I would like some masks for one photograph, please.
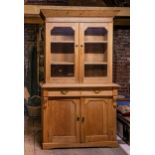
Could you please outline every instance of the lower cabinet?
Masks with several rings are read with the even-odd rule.
[[[104,97],[98,98],[80,97],[74,98],[70,97],[64,98],[56,98],[44,97],[42,108],[42,114],[43,136],[43,149],[53,148],[74,147],[97,147],[108,146],[113,147],[117,146],[115,129],[116,131],[116,124],[115,107],[113,107],[113,99]]]

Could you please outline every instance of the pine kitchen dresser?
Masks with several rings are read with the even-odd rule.
[[[117,147],[116,132],[116,101],[119,85],[112,82],[112,60],[113,56],[112,52],[113,48],[113,18],[118,11],[84,10],[61,10],[47,9],[41,11],[40,15],[44,21],[45,33],[45,82],[42,86],[42,120],[43,138],[42,143],[43,149],[75,147]]]

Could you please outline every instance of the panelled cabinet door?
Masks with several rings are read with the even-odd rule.
[[[81,57],[81,68],[80,66],[81,72],[81,81],[85,83],[112,82],[112,23],[81,23],[80,26],[80,51],[82,56]]]
[[[88,143],[91,142],[113,141],[116,140],[115,129],[116,122],[115,117],[115,109],[113,106],[113,104],[112,99],[104,98],[85,98],[87,99],[83,99],[82,110],[82,120],[83,120],[81,125],[82,125],[81,131],[82,133],[82,142]]]
[[[80,130],[79,123],[79,104],[80,106],[79,101],[78,99],[50,99],[46,102],[48,102],[46,108],[43,108],[43,142],[46,143],[60,144],[73,143],[78,143],[80,138],[79,135],[79,128]]]
[[[50,82],[57,83],[57,82],[62,83],[66,82],[64,83],[70,82],[68,83],[73,83],[77,82],[78,78],[78,68],[77,64],[78,58],[78,24],[76,23],[46,23],[46,30],[45,41],[46,45],[45,47],[46,53],[45,60],[46,58],[45,76],[46,82]]]

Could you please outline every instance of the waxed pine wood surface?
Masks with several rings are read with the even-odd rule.
[[[106,146],[113,147],[117,147],[116,135],[115,110],[116,112],[115,99],[117,95],[117,89],[118,85],[112,83],[112,33],[113,17],[116,11],[104,12],[100,10],[87,10],[41,10],[41,14],[45,21],[45,83],[42,88],[42,94],[43,100],[42,104],[43,130],[43,137],[42,144],[44,149],[56,148],[91,147],[101,147]],[[88,47],[86,43],[101,44],[99,49],[92,49],[86,47]],[[68,49],[70,53],[74,53],[74,61],[69,58],[68,60]],[[97,60],[94,56],[99,51],[102,58],[101,60],[97,55]],[[60,44],[74,44],[69,48],[65,47]],[[109,103],[105,102],[106,98],[110,98]],[[89,102],[84,102],[84,98],[88,98]],[[55,57],[55,55],[60,53],[64,56],[60,55]],[[97,99],[91,99],[90,97],[99,98]],[[87,60],[85,57],[85,52],[87,55]],[[83,107],[84,103],[88,106]],[[114,89],[116,89],[116,94],[114,93]],[[89,55],[89,53],[93,53],[93,55]],[[53,66],[56,64],[60,66]],[[75,98],[76,102],[72,99]],[[67,29],[71,29],[71,32]],[[64,97],[68,98],[63,99]]]
[[[40,119],[32,119],[25,116],[25,124],[24,129],[25,127],[24,144],[24,155],[128,155],[120,148],[85,148],[67,149],[61,149],[43,150],[41,147],[41,126]]]

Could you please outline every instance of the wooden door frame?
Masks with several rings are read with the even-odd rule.
[[[53,23],[52,24],[47,22],[45,24],[46,29],[45,30],[45,64],[46,62],[45,67],[45,81],[46,83],[51,82],[55,82],[57,83],[61,81],[64,82],[68,82],[66,81],[70,82],[71,81],[73,83],[77,83],[79,78],[78,76],[79,74],[78,60],[79,56],[78,47],[78,34],[79,36],[78,31],[78,23],[67,23],[69,22]],[[74,40],[75,38],[74,47],[74,77],[72,78],[67,78],[69,77],[63,78],[64,77],[57,78],[59,77],[54,78],[50,76],[50,65],[49,65],[51,61],[52,56],[51,51],[50,45],[51,41],[51,40],[50,36],[51,38],[50,31],[55,27],[69,27],[73,29],[74,31]]]
[[[79,40],[80,47],[81,47],[79,51],[80,53],[80,81],[85,83],[89,83],[93,82],[94,83],[98,83],[98,81],[103,82],[112,82],[112,60],[113,60],[112,58],[113,54],[112,56],[113,51],[112,53],[113,35],[112,37],[113,33],[113,23],[112,21],[110,22],[105,23],[103,19],[103,22],[91,23],[80,23],[79,26],[79,34],[80,42]],[[107,29],[108,31],[108,36],[107,53],[107,77],[100,77],[92,78],[94,77],[86,78],[85,79],[84,72],[85,72],[84,67],[85,66],[84,63],[85,51],[84,42],[85,44],[84,39],[84,33],[87,28],[91,27],[98,28],[96,27],[101,27],[101,26]]]

